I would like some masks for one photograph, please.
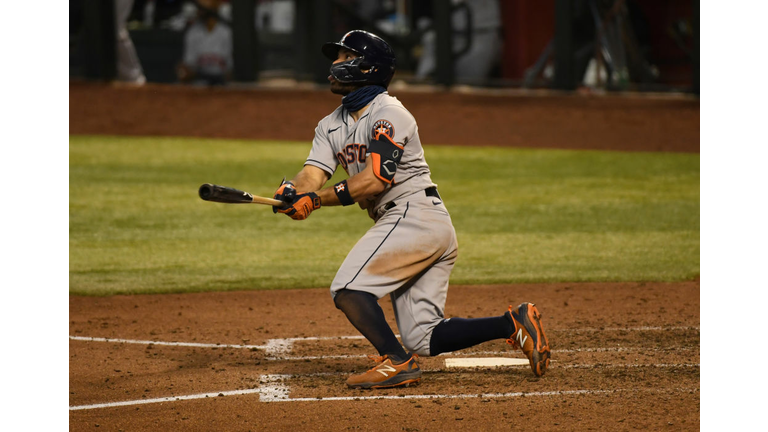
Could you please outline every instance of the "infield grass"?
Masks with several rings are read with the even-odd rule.
[[[199,139],[71,136],[70,141],[70,293],[90,295],[316,287],[328,286],[345,255],[373,222],[356,206],[323,208],[304,221],[293,221],[261,205],[231,205],[203,202],[196,196],[199,184],[210,182],[239,188],[270,197],[284,175],[291,178],[302,166],[311,144],[305,143]],[[472,284],[555,281],[684,281],[698,276],[700,247],[699,154],[688,154],[506,149],[426,146],[426,156],[459,235],[459,257],[451,279],[452,284]],[[345,176],[342,169],[331,181],[336,182]]]

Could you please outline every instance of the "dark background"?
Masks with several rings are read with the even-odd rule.
[[[231,11],[225,22],[232,27],[235,41],[235,83],[257,83],[276,78],[323,83],[327,74],[327,60],[318,52],[320,43],[339,39],[348,30],[358,28],[373,31],[391,43],[398,56],[397,81],[443,85],[466,84],[487,87],[519,87],[573,90],[581,87],[588,61],[603,47],[613,43],[625,52],[628,78],[608,80],[592,86],[611,91],[669,91],[698,93],[699,35],[699,2],[690,0],[500,0],[503,49],[491,74],[481,81],[463,82],[454,76],[449,66],[454,59],[450,54],[450,35],[458,31],[451,26],[451,0],[413,0],[366,2],[351,0],[225,0],[224,5]],[[184,28],[172,28],[171,20],[180,14],[185,3],[197,4],[193,1],[167,0],[136,0],[128,24],[130,34],[149,82],[173,83],[177,81],[174,68],[182,56]],[[98,0],[70,0],[70,79],[107,80],[114,78],[109,33],[114,30],[109,2]],[[418,21],[422,17],[430,18],[437,33],[438,70],[425,81],[413,79],[413,75],[422,45]],[[291,2],[294,11],[291,32],[274,31],[269,21],[281,18],[269,14],[275,3]],[[393,22],[403,23],[400,31],[387,31],[387,25]],[[147,2],[154,3],[152,20],[147,19]],[[621,29],[611,36],[610,27]]]

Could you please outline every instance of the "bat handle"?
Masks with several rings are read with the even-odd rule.
[[[282,201],[276,199],[257,196],[253,196],[253,203],[270,205],[275,206],[279,208],[283,208],[286,207],[286,203]]]

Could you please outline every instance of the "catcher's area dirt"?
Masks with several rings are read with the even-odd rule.
[[[349,373],[364,371],[373,365],[364,355],[375,353],[333,305],[327,289],[102,297],[70,297],[70,430],[398,430],[415,431],[440,430],[698,430],[700,408],[699,281],[679,283],[570,283],[450,287],[446,315],[472,318],[502,314],[508,305],[530,300],[540,307],[553,352],[551,366],[544,378],[535,378],[528,367],[464,370],[446,369],[445,357],[522,357],[501,339],[465,351],[422,359],[423,383],[411,388],[374,391],[347,390],[344,381]],[[699,152],[699,102],[687,99],[610,98],[551,96],[545,98],[473,96],[405,93],[396,95],[415,113],[425,143],[501,145],[659,151]],[[339,98],[322,92],[215,90],[154,86],[137,89],[77,84],[70,86],[70,133],[77,134],[184,135],[242,138],[310,140],[317,121],[335,107]],[[391,303],[382,301],[387,316],[392,319]]]

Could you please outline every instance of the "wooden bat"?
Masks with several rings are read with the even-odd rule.
[[[224,203],[248,203],[261,204],[282,207],[286,204],[282,201],[264,197],[256,196],[248,192],[228,187],[207,183],[200,186],[199,191],[199,195],[201,199],[208,201]]]

